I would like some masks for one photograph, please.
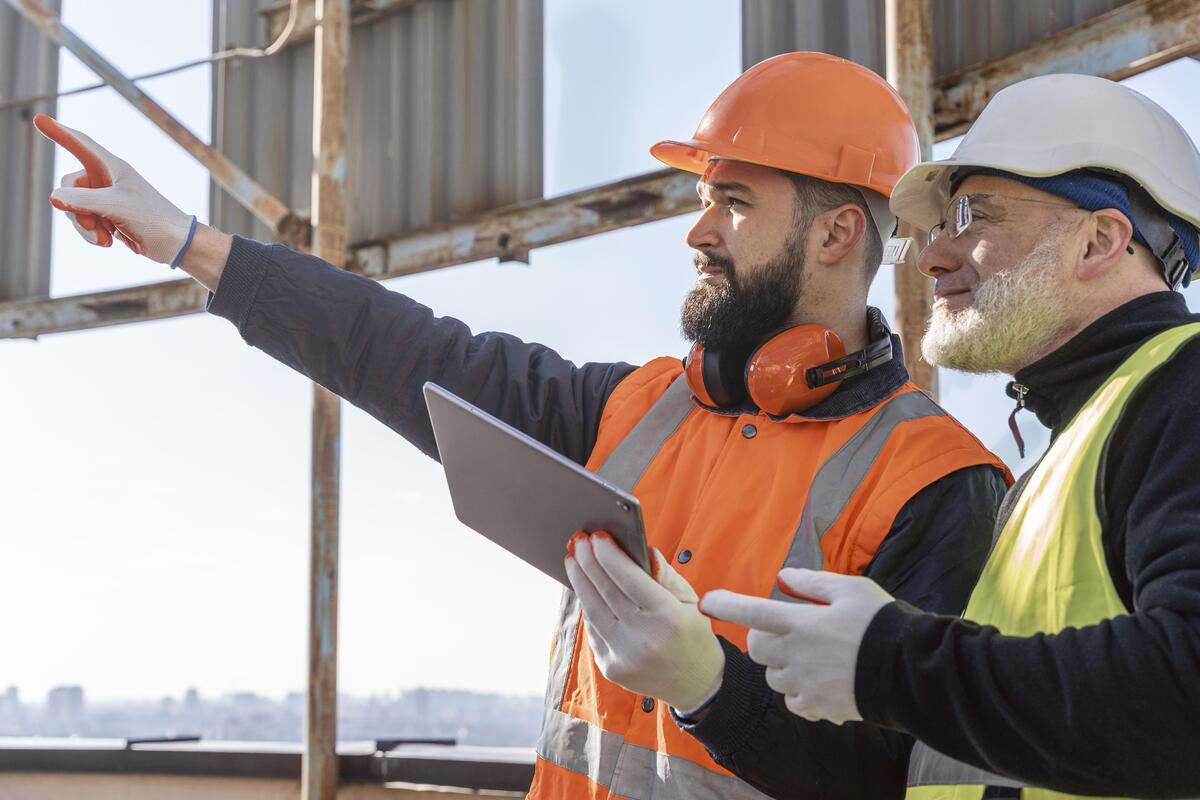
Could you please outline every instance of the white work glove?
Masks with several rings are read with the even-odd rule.
[[[725,654],[708,621],[697,609],[697,595],[656,548],[650,552],[657,568],[653,578],[636,565],[605,531],[592,534],[576,534],[570,544],[565,569],[583,610],[586,632],[596,663],[605,677],[632,692],[658,698],[682,713],[695,711],[715,695],[723,680]]]
[[[113,235],[123,241],[133,252],[165,265],[171,263],[186,242],[193,218],[168,201],[128,164],[97,144],[89,136],[60,124],[51,117],[39,114],[33,122],[41,133],[73,154],[85,168],[64,176],[59,187],[50,194],[50,201],[53,206],[67,213],[79,234],[89,243],[106,247],[111,245]]]
[[[827,720],[838,724],[862,719],[857,707],[854,689],[857,660],[864,634],[878,611],[894,599],[871,579],[812,570],[786,568],[779,573],[778,585],[783,592],[806,602],[764,599],[721,590],[706,593],[699,606],[708,616],[749,627],[748,651],[751,658],[766,667],[767,685],[785,696],[788,710],[808,720]]]

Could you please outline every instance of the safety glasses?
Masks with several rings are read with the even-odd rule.
[[[994,216],[1007,203],[1032,203],[1068,209],[1080,209],[1076,205],[1032,198],[1022,198],[980,193],[960,196],[951,201],[943,212],[941,220],[929,230],[929,240],[930,244],[944,236],[955,239],[962,235],[977,217],[986,219]]]

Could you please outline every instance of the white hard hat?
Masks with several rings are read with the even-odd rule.
[[[1200,229],[1200,153],[1182,126],[1160,106],[1134,90],[1103,78],[1069,73],[1031,78],[1004,88],[991,99],[949,159],[922,163],[908,171],[894,188],[889,207],[900,219],[927,230],[937,224],[948,200],[954,173],[964,167],[992,168],[1034,178],[1058,175],[1084,168],[1096,168],[1125,175],[1141,186],[1158,205]]]

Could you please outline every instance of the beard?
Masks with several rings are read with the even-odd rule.
[[[725,280],[716,284],[699,284],[685,298],[681,312],[681,332],[686,340],[698,343],[708,350],[751,349],[770,335],[786,326],[796,309],[803,288],[802,267],[804,260],[804,239],[795,233],[775,257],[761,266],[743,273],[732,260],[698,252],[693,260],[696,268],[715,267],[722,270]]]
[[[1059,228],[1051,230],[1015,267],[995,274],[974,289],[972,306],[955,310],[935,306],[921,344],[922,357],[930,364],[972,373],[1001,372],[1011,374],[1036,356],[1068,327],[1069,321],[1057,272],[1061,265]]]

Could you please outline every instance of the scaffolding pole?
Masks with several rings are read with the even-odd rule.
[[[340,490],[340,408],[337,396],[314,384],[312,426],[311,523],[307,708],[301,789],[302,800],[335,800],[338,791],[337,722],[337,644],[338,554]],[[313,171],[311,188],[314,254],[332,264],[343,268],[347,262],[345,190],[350,0],[317,0],[314,63]]]
[[[887,78],[904,100],[913,116],[920,142],[921,160],[931,159],[933,134],[932,6],[932,0],[886,0],[886,66]],[[902,221],[898,235],[914,239],[904,263],[895,264],[896,319],[908,370],[914,382],[936,400],[937,394],[937,371],[920,356],[920,344],[932,305],[932,281],[916,271],[916,257],[926,243],[926,233]]]

